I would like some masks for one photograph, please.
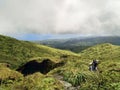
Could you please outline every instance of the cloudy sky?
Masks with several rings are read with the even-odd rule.
[[[35,36],[37,38],[42,38],[49,37],[47,38],[54,37],[60,37],[60,35],[66,37],[65,35],[70,36],[70,35],[75,36],[83,35],[87,36],[90,35],[94,36],[99,35],[115,35],[120,36],[120,0],[0,0],[0,34],[16,37],[22,39],[30,38]]]

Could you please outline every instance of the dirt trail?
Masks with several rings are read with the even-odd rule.
[[[60,81],[61,85],[62,83],[64,87],[64,90],[79,90],[80,87],[79,86],[77,87],[72,86],[72,84],[68,82],[63,80],[63,76],[57,74],[53,76],[55,77],[55,78]]]

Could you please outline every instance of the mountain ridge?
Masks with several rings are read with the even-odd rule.
[[[58,48],[59,49],[68,50],[79,53],[80,52],[83,50],[84,50],[89,47],[99,44],[106,43],[110,43],[116,45],[120,45],[120,37],[118,36],[105,36],[101,37],[92,37],[78,38],[65,39],[53,40],[48,40],[40,41],[36,41],[36,43],[41,43],[39,44],[47,45],[51,47]]]
[[[71,90],[69,89],[77,90],[81,89],[82,90],[119,90],[120,88],[120,46],[116,45],[113,45],[109,43],[99,44],[90,47],[78,53],[77,54],[72,52],[58,49],[56,49],[42,45],[41,45],[26,41],[22,41],[4,36],[0,36],[0,73],[0,80],[1,86],[0,84],[0,89],[5,90],[18,90],[16,89],[23,90]],[[99,69],[96,71],[89,71],[89,63],[96,59],[100,61],[97,67]],[[10,67],[12,64],[12,68]]]

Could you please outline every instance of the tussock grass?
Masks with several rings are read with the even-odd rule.
[[[10,64],[12,69],[15,69],[24,64],[33,58],[37,58],[38,57],[43,58],[50,57],[48,58],[53,58],[54,61],[54,59],[57,60],[55,59],[59,60],[60,58],[60,56],[67,55],[71,56],[70,55],[78,56],[78,55],[69,51],[66,51],[52,48],[42,45],[35,44],[27,41],[20,41],[10,37],[0,35],[0,62],[3,63],[8,63]]]
[[[77,54],[67,51],[56,49],[55,49],[41,45],[38,45],[30,42],[20,41],[9,37],[3,36],[0,35],[0,63],[3,63],[1,64],[0,65],[0,76],[1,84],[0,89],[5,90],[55,90],[64,90],[63,86],[60,82],[60,81],[54,78],[54,74],[57,74],[62,76],[64,80],[70,83],[74,86],[80,86],[80,90],[119,90],[120,88],[120,46],[118,46],[107,43],[94,46],[87,49],[78,54]],[[54,62],[58,62],[62,61],[66,64],[64,66],[56,68],[51,71],[46,75],[44,75],[39,73],[35,73],[31,75],[24,77],[19,73],[6,67],[8,63],[10,66],[10,68],[15,69],[20,66],[21,66],[27,62],[33,60],[37,60],[40,62],[46,58],[47,58],[54,61]],[[93,59],[97,59],[99,60],[98,71],[92,72],[88,70],[89,64]]]

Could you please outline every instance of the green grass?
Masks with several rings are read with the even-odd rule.
[[[15,85],[14,88],[16,90],[16,89],[23,90],[63,90],[63,87],[60,82],[55,79],[51,76],[45,76],[39,73],[34,73],[36,74],[30,75],[28,76],[23,79],[23,82],[20,83]]]
[[[66,80],[68,82],[72,83],[72,85],[76,86],[76,85],[81,87],[80,90],[114,90],[114,87],[115,88],[119,88],[118,82],[119,84],[120,80],[120,46],[113,45],[108,43],[105,44],[97,45],[89,48],[85,50],[78,54],[81,56],[79,57],[68,59],[66,65],[60,68],[58,68],[58,74],[59,73],[64,76],[64,80]],[[98,71],[94,72],[90,72],[88,69],[89,64],[93,59],[97,59],[99,60]],[[56,73],[57,71],[57,70],[55,71]],[[116,90],[118,89],[115,89]]]
[[[96,45],[85,50],[78,54],[73,53],[68,51],[51,48],[43,45],[40,45],[25,41],[21,41],[8,37],[0,35],[0,78],[1,82],[0,89],[5,90],[17,90],[15,89],[22,90],[64,90],[63,86],[60,82],[60,81],[55,78],[54,77],[55,74],[61,75],[65,81],[69,82],[70,83],[74,86],[80,86],[80,90],[119,90],[120,88],[120,46],[113,45],[108,43]],[[41,62],[43,59],[48,58],[53,61],[56,62],[64,61],[65,65],[54,69],[45,75],[38,73],[37,72],[31,75],[24,77],[19,72],[15,71],[14,70],[20,66],[31,60],[37,60]],[[97,59],[99,60],[98,71],[94,72],[91,72],[88,70],[89,64],[93,59]],[[11,70],[6,66],[10,65]],[[65,58],[61,57],[63,56],[68,56]]]
[[[13,38],[12,38],[5,36],[0,35],[0,62],[8,63],[12,66],[10,67],[15,69],[19,67],[17,66],[19,66],[27,62],[32,59],[38,58],[38,57],[42,58],[43,57],[47,58],[47,57],[49,58],[58,59],[61,57],[59,56],[66,55],[74,55],[76,54],[68,51],[67,51],[56,49],[41,45],[36,44],[26,41],[20,41]]]
[[[16,71],[10,69],[5,66],[0,64],[0,88],[3,87],[8,87],[9,85],[13,85],[14,82],[17,82],[22,81],[23,77],[24,76],[20,73]]]

